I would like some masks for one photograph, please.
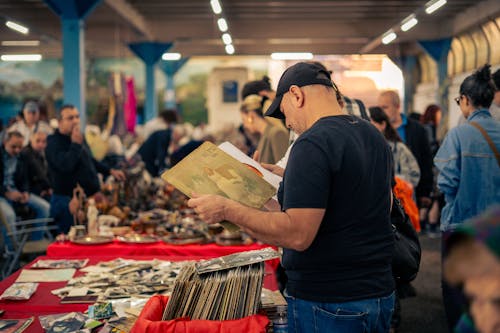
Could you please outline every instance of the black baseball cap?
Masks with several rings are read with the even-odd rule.
[[[330,73],[322,67],[314,63],[300,62],[286,69],[279,81],[275,99],[267,110],[264,116],[268,116],[281,119],[285,118],[284,114],[280,111],[280,106],[283,96],[293,84],[299,87],[318,84],[331,87],[333,88],[333,84],[330,78]]]

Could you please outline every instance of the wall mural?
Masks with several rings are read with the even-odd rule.
[[[62,61],[58,59],[47,59],[39,62],[14,63],[6,62],[0,62],[0,118],[4,127],[21,109],[24,101],[28,99],[40,100],[42,106],[42,113],[46,114],[48,119],[55,117],[55,112],[63,103]],[[191,58],[175,76],[176,96],[178,103],[178,108],[184,120],[196,124],[207,121],[206,98],[206,84],[209,73],[216,66],[247,66],[254,78],[260,78],[267,70],[267,62],[266,58],[259,59],[254,57],[241,60],[229,60],[222,58]],[[87,72],[86,103],[88,123],[102,125],[106,122],[110,92],[109,81],[111,73],[121,73],[126,76],[134,78],[138,109],[138,123],[142,123],[142,113],[145,96],[144,88],[145,82],[144,64],[139,60],[134,58],[118,59],[105,58],[88,60],[86,68]],[[163,108],[164,94],[166,82],[165,76],[161,70],[157,69],[155,74],[158,102],[158,111]]]

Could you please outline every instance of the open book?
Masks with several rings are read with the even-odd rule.
[[[265,180],[260,173],[234,158],[215,145],[209,142],[205,142],[172,168],[164,172],[161,177],[189,197],[194,193],[203,194],[217,194],[231,199],[251,207],[260,208],[276,193],[276,188]],[[235,225],[226,223],[220,223],[231,231],[235,229]]]

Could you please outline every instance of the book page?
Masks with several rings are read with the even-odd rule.
[[[277,175],[264,168],[257,162],[248,156],[240,150],[235,146],[229,142],[225,142],[217,146],[225,152],[241,162],[257,169],[263,176],[264,180],[271,184],[274,188],[278,189],[279,185],[283,178]]]

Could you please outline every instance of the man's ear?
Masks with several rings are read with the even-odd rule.
[[[304,103],[304,99],[305,99],[304,93],[298,86],[294,85],[292,85],[289,90],[290,95],[291,93],[292,101],[296,107],[302,107]]]

